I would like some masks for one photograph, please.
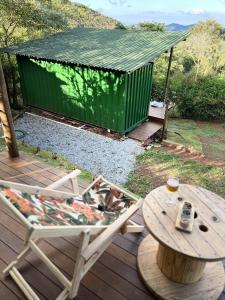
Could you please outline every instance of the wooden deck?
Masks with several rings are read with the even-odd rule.
[[[163,128],[163,124],[165,116],[165,107],[161,108],[151,107],[150,105],[149,109],[148,116],[149,121],[143,123],[130,132],[128,133],[128,137],[132,139],[134,139],[143,142],[150,138],[157,132],[161,129]]]
[[[137,271],[136,260],[138,246],[140,242],[148,232],[146,229],[142,235],[128,234],[124,236],[119,236],[88,273],[82,282],[77,299],[82,300],[95,300],[99,299],[116,300],[148,300],[154,298],[145,287]],[[0,152],[0,178],[6,180],[41,186],[46,186],[61,177],[65,173],[60,170],[52,167],[21,153],[20,159],[9,159],[6,152]],[[4,269],[7,264],[14,259],[17,254],[22,250],[23,244],[24,228],[1,203],[0,205],[0,272]],[[61,289],[59,282],[55,279],[43,263],[34,255],[30,254],[21,267],[21,271],[26,279],[41,298],[47,300],[55,299]],[[42,241],[40,244],[52,261],[69,277],[71,277],[77,250],[78,240],[70,237],[68,238],[54,238]],[[3,281],[0,276],[0,299],[14,300],[18,299],[23,300],[26,298],[10,277]],[[140,211],[132,217],[137,222],[143,225],[143,220]],[[84,188],[87,184],[82,181],[79,187]],[[65,186],[64,189],[69,190],[70,186]],[[221,299],[225,299],[225,294],[222,294]]]
[[[163,128],[163,124],[156,121],[147,121],[140,125],[129,133],[128,132],[128,137],[132,139],[134,139],[143,142],[149,138],[150,138],[158,131]]]
[[[159,122],[159,120],[163,121],[165,117],[165,107],[161,108],[154,107],[150,106],[149,108],[149,112],[148,114],[149,118],[153,120],[158,120]]]

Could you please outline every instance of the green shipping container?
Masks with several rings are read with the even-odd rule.
[[[22,92],[25,105],[33,106],[38,108],[74,119],[92,124],[118,132],[125,133],[129,131],[147,118],[151,91],[152,75],[152,64],[148,64],[137,70],[131,73],[127,73],[115,71],[107,71],[90,68],[78,67],[71,64],[59,63],[33,59],[18,55],[17,60],[19,68]]]
[[[189,36],[187,32],[157,32],[141,30],[122,30],[116,29],[112,30],[92,28],[76,28],[69,31],[61,32],[39,39],[28,41],[22,44],[0,49],[0,52],[16,54],[19,68],[22,91],[25,104],[105,128],[122,133],[126,133],[148,118],[148,108],[151,94],[153,63],[158,56]]]

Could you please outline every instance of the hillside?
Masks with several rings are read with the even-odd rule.
[[[69,0],[58,0],[56,1],[52,1],[51,3],[51,7],[57,11],[64,15],[67,20],[69,27],[73,28],[78,26],[81,27],[94,27],[111,29],[116,27],[119,22],[116,20],[112,18],[105,16],[98,12],[93,10],[90,8],[84,5],[78,3],[72,2]]]
[[[167,31],[185,31],[190,29],[195,25],[193,24],[187,25],[183,25],[175,23],[172,23],[166,26],[166,28]]]

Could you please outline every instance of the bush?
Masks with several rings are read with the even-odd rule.
[[[176,104],[177,111],[182,117],[186,118],[190,118],[200,120],[212,120],[225,121],[225,79],[217,76],[207,76],[199,78],[195,80],[192,74],[186,75],[181,73],[171,77],[170,79],[169,96],[168,94],[169,100]],[[153,86],[153,98],[161,98],[164,86],[164,81],[160,78],[155,78]]]
[[[172,100],[176,103],[178,110],[182,116],[188,118],[192,118],[202,120],[225,120],[225,79],[213,76],[202,77],[195,81],[192,76],[182,76],[172,84],[171,95]]]

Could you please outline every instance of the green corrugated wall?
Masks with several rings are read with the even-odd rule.
[[[153,69],[153,64],[149,64],[129,74],[126,74],[126,86],[125,88],[126,98],[125,125],[126,131],[129,131],[135,127],[140,123],[147,119],[148,115],[149,103],[151,94]]]
[[[21,56],[17,56],[24,104],[42,109],[51,112],[92,124],[118,132],[125,133],[147,118],[150,97],[152,77],[152,65],[150,64],[141,68],[130,74],[109,71],[97,70],[90,68],[77,67],[73,65],[62,64],[53,62],[37,60]]]

